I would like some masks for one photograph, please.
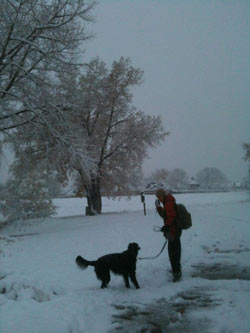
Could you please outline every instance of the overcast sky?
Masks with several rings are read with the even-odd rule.
[[[146,114],[161,115],[165,128],[172,133],[159,148],[149,152],[150,158],[144,162],[144,171],[146,175],[157,169],[163,168],[167,169],[182,168],[191,176],[195,176],[198,171],[205,167],[216,167],[222,171],[231,179],[237,181],[247,175],[247,165],[243,158],[242,142],[250,142],[250,69],[249,64],[250,52],[249,48],[250,8],[250,0],[218,0],[214,1],[188,0],[100,0],[95,10],[96,22],[91,27],[96,37],[87,43],[85,58],[98,56],[109,64],[123,56],[131,58],[133,66],[144,69],[144,83],[134,91],[134,105]]]

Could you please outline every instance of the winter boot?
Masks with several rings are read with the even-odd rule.
[[[179,282],[182,278],[182,273],[180,272],[176,273],[173,273],[172,283],[173,282]]]

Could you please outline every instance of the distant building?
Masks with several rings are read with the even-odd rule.
[[[198,190],[200,186],[200,184],[196,181],[194,177],[192,177],[189,182],[188,185],[190,190]]]
[[[243,189],[243,187],[241,183],[239,182],[233,182],[232,187],[232,189],[236,191],[239,190]]]

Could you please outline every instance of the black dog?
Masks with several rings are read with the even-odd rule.
[[[96,275],[97,278],[102,281],[101,288],[106,288],[110,280],[110,270],[115,274],[122,275],[124,279],[126,287],[130,289],[129,278],[130,278],[136,288],[136,289],[140,288],[136,278],[136,263],[138,252],[141,249],[137,243],[130,243],[127,250],[121,253],[114,253],[105,255],[101,257],[95,261],[90,261],[86,260],[78,255],[75,261],[80,268],[85,269],[89,266],[94,266]]]

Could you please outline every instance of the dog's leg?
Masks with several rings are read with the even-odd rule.
[[[101,287],[102,289],[107,288],[108,282],[102,281]]]
[[[140,287],[137,281],[136,277],[136,273],[135,272],[131,272],[129,275],[131,280],[133,283],[136,289],[139,289]]]
[[[107,286],[110,281],[111,277],[110,278],[110,273],[109,269],[105,267],[100,265],[99,267],[98,264],[95,268],[96,275],[98,279],[102,281],[101,288],[107,288]]]
[[[108,284],[110,281],[110,274],[108,271],[108,274],[104,277],[102,277],[104,278],[100,280],[102,280],[101,288],[107,288]]]
[[[128,275],[127,273],[124,273],[123,276],[125,283],[126,288],[130,288],[129,280]]]

